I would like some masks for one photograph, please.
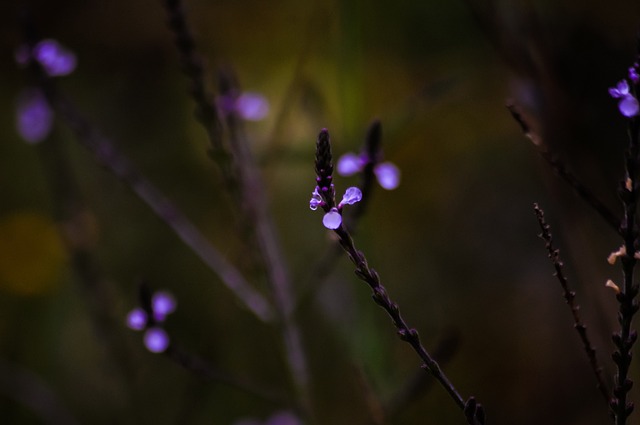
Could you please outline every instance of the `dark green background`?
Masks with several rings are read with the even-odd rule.
[[[335,155],[359,149],[370,120],[381,119],[385,156],[402,169],[402,185],[393,192],[377,190],[355,239],[410,323],[419,331],[427,348],[434,348],[445,335],[459,335],[455,357],[442,366],[463,396],[475,395],[486,407],[490,424],[605,424],[609,419],[540,239],[531,204],[541,202],[550,222],[609,382],[613,374],[610,335],[616,327],[616,302],[605,280],[621,281],[619,268],[607,265],[606,257],[621,244],[612,231],[550,171],[506,111],[507,98],[522,104],[551,148],[616,212],[621,212],[614,192],[621,176],[626,125],[606,91],[623,77],[634,58],[636,29],[640,28],[640,5],[631,1],[450,1],[332,1],[198,1],[186,2],[190,21],[211,77],[218,66],[233,66],[244,89],[264,93],[272,105],[266,121],[248,124],[253,149],[262,167],[270,205],[296,289],[307,294],[297,316],[312,370],[315,411],[321,424],[369,424],[376,398],[388,399],[421,365],[413,352],[394,335],[394,329],[343,256],[331,276],[308,293],[311,273],[330,242],[319,213],[310,211],[307,204],[314,186],[313,161],[315,137],[322,127],[330,129]],[[195,119],[161,1],[32,1],[29,6],[41,35],[55,38],[78,54],[78,69],[58,83],[83,112],[236,263],[243,265],[242,247],[230,224],[234,215],[214,163],[208,160],[206,135]],[[146,352],[137,333],[119,328],[130,343],[135,374],[126,379],[93,327],[82,286],[64,263],[35,294],[27,295],[0,281],[0,357],[7,378],[0,381],[0,423],[45,423],[18,400],[13,374],[33,372],[81,424],[231,424],[242,417],[266,418],[281,407],[218,383],[203,383],[162,356]],[[115,294],[118,316],[136,304],[136,283],[142,278],[175,294],[179,308],[167,321],[167,329],[187,348],[225,370],[286,390],[289,381],[277,332],[243,310],[213,274],[120,182],[97,165],[93,157],[76,144],[70,131],[60,122],[54,132],[66,150],[95,224],[94,254]],[[51,221],[50,183],[35,148],[22,142],[14,130],[14,101],[29,79],[13,62],[13,52],[22,40],[17,14],[28,2],[17,1],[0,7],[1,60],[0,77],[0,229],[10,229],[11,217],[33,214]],[[446,425],[465,423],[461,413],[442,389],[435,386],[389,423]],[[17,264],[38,267],[50,260],[34,254]],[[336,178],[338,194],[357,179]]]

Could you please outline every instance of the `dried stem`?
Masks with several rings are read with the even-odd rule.
[[[300,331],[294,319],[294,298],[283,254],[278,242],[274,226],[267,210],[264,185],[251,154],[240,121],[233,111],[225,111],[224,126],[213,102],[213,97],[206,92],[203,76],[202,60],[195,48],[195,43],[184,14],[182,2],[178,0],[165,0],[170,26],[175,36],[176,45],[180,53],[183,69],[191,83],[191,93],[197,105],[197,117],[209,135],[212,156],[220,166],[225,185],[242,213],[245,223],[251,223],[253,232],[248,235],[251,248],[255,246],[259,251],[273,297],[283,340],[288,368],[297,394],[300,406],[307,416],[311,418],[310,376],[302,343]],[[234,101],[238,93],[238,88],[232,76],[221,74],[220,85],[220,94]],[[228,130],[228,138],[225,139],[223,129]],[[229,148],[224,144],[228,142]]]
[[[534,210],[542,232],[540,236],[545,242],[547,252],[555,270],[554,276],[557,278],[562,288],[565,300],[571,311],[574,322],[574,327],[579,335],[581,341],[588,358],[592,370],[597,380],[597,386],[606,403],[610,403],[610,392],[604,380],[602,372],[602,368],[597,358],[596,351],[591,342],[587,333],[587,328],[582,321],[579,313],[580,307],[575,301],[576,294],[569,286],[568,281],[563,272],[563,263],[560,258],[558,249],[554,247],[550,227],[546,222],[543,210],[536,204],[534,204]]]
[[[624,217],[619,229],[624,241],[624,252],[621,257],[624,284],[616,297],[619,303],[619,309],[618,320],[620,324],[620,331],[613,334],[613,340],[617,349],[613,354],[613,358],[618,370],[616,375],[611,406],[614,416],[616,425],[625,425],[634,407],[633,403],[627,400],[627,396],[633,384],[629,377],[629,373],[632,357],[631,350],[637,338],[637,333],[632,327],[632,321],[635,314],[638,310],[638,303],[636,299],[638,292],[638,284],[634,282],[634,273],[639,232],[637,225],[637,210],[639,175],[639,150],[638,141],[640,126],[640,121],[637,116],[630,120],[629,129],[629,143],[625,162],[626,172],[625,181],[620,185],[619,193],[624,209]]]
[[[562,160],[549,150],[539,135],[535,133],[522,114],[517,106],[509,103],[507,107],[512,116],[520,126],[525,136],[531,140],[536,147],[538,152],[541,156],[551,167],[556,173],[560,177],[575,191],[577,195],[597,212],[616,232],[620,232],[620,221],[612,211],[601,201],[597,198],[593,192],[589,189],[577,178],[568,170]]]

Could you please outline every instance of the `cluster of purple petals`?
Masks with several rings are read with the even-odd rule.
[[[640,105],[635,94],[635,89],[640,80],[640,76],[638,73],[639,65],[636,61],[628,70],[628,79],[623,79],[614,87],[609,88],[609,93],[613,98],[618,99],[618,108],[621,114],[626,117],[629,118],[637,116],[640,112]]]
[[[49,76],[55,77],[67,75],[74,71],[77,63],[75,54],[62,45],[58,41],[51,39],[46,39],[40,41],[31,48],[26,45],[21,46],[16,52],[15,58],[18,65],[26,66],[32,60],[37,61]]]
[[[167,291],[158,291],[152,295],[151,302],[151,306],[152,318],[142,307],[136,307],[129,312],[126,318],[127,327],[137,331],[144,331],[143,341],[146,347],[150,352],[157,353],[163,352],[168,348],[170,340],[166,331],[160,326],[165,320],[167,316],[175,310],[176,306],[176,302],[173,296]]]
[[[342,210],[345,205],[352,205],[358,202],[362,199],[362,193],[360,189],[356,187],[349,187],[346,191],[337,207],[331,208],[323,217],[323,225],[330,230],[334,230],[340,227],[342,223]],[[320,206],[325,205],[319,192],[317,185],[312,194],[310,202],[310,209],[315,210]]]
[[[28,143],[34,144],[43,141],[49,135],[53,123],[54,113],[45,96],[39,88],[27,88],[21,92],[18,98],[16,108],[16,128],[19,135]],[[76,58],[74,53],[64,47],[54,39],[44,39],[31,48],[26,45],[21,46],[16,52],[15,58],[17,63],[22,66],[27,66],[32,60],[38,62],[46,74],[52,77],[57,77],[70,74],[76,67]]]

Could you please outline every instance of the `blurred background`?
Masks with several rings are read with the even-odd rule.
[[[381,410],[419,370],[420,360],[397,336],[386,314],[371,301],[369,288],[356,278],[345,255],[319,280],[318,264],[335,242],[307,204],[314,186],[313,157],[318,130],[329,128],[335,155],[359,151],[371,120],[381,119],[384,156],[402,170],[401,186],[391,192],[376,188],[355,240],[428,349],[451,348],[441,366],[465,399],[472,394],[485,405],[490,424],[602,424],[610,421],[548,259],[532,207],[535,201],[545,210],[609,384],[613,375],[610,335],[616,328],[616,301],[605,280],[621,281],[620,267],[608,265],[605,258],[622,244],[613,231],[554,175],[504,107],[510,99],[520,105],[552,150],[616,213],[622,212],[615,192],[621,178],[626,126],[607,90],[625,76],[636,52],[636,34],[640,26],[640,5],[633,1],[309,1],[225,1],[187,0],[185,9],[212,82],[219,67],[233,67],[243,89],[266,97],[270,111],[263,120],[246,123],[252,149],[261,166],[268,202],[299,304],[295,314],[310,367],[314,414],[319,424],[463,424],[463,415],[442,388],[433,385],[384,419]],[[6,1],[1,7],[0,127],[0,415],[2,423],[171,424],[285,424],[272,415],[292,409],[221,382],[203,380],[166,358],[146,351],[140,334],[125,327],[125,314],[138,304],[138,282],[173,293],[178,307],[165,323],[172,340],[218,369],[290,395],[292,386],[278,329],[255,318],[145,204],[80,146],[64,122],[55,123],[51,138],[62,147],[64,168],[76,181],[83,200],[83,236],[106,294],[84,285],[60,237],[47,150],[23,142],[15,129],[15,102],[30,80],[13,55],[23,41],[19,14],[28,9],[40,36],[56,39],[76,54],[78,69],[57,81],[59,89],[159,188],[176,203],[230,261],[249,274],[245,247],[231,223],[236,215],[215,165],[208,157],[206,134],[193,117],[193,106],[161,1]],[[108,306],[110,338],[100,331],[95,305]],[[338,195],[358,177],[335,178]],[[261,283],[255,287],[269,297]]]

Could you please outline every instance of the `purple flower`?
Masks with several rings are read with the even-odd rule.
[[[29,47],[25,45],[20,46],[15,53],[16,62],[21,65],[26,66],[32,59],[38,62],[43,68],[48,75],[54,77],[68,75],[74,71],[77,63],[75,54],[63,46],[58,41],[51,39],[46,39],[39,42],[29,52]]]
[[[363,159],[362,156],[350,152],[341,156],[338,161],[336,168],[339,174],[343,176],[350,176],[359,172],[363,169],[366,164],[366,159]]]
[[[158,322],[161,322],[165,320],[166,316],[174,311],[176,307],[176,302],[173,296],[169,292],[163,291],[159,291],[153,294],[151,301],[152,310],[154,315],[154,319]]]
[[[138,307],[139,308],[135,308],[128,313],[126,320],[127,326],[132,329],[138,331],[143,330],[147,326],[147,322],[148,318],[146,313],[143,309]]]
[[[618,106],[619,110],[624,117],[632,117],[638,114],[640,107],[637,100],[634,95],[630,93],[630,88],[628,82],[623,79],[615,87],[609,88],[609,94],[614,98],[619,99]]]
[[[167,315],[173,312],[176,307],[176,302],[173,296],[167,291],[158,291],[151,296],[151,313],[154,317],[151,321],[147,313],[142,307],[136,307],[129,312],[126,319],[127,326],[132,329],[138,331],[145,331],[143,339],[145,345],[150,352],[157,353],[165,351],[169,344],[169,337],[165,330],[159,325],[165,321]]]
[[[640,80],[640,76],[638,73],[638,63],[634,63],[632,67],[630,67],[628,71],[629,75],[629,78],[634,85],[637,85]]]
[[[387,190],[392,190],[398,187],[400,182],[400,171],[397,166],[390,162],[383,162],[385,163],[377,164],[374,168],[374,172],[376,176],[381,187]]]
[[[330,209],[323,217],[323,225],[330,230],[334,230],[340,227],[342,223],[342,210],[345,205],[352,205],[358,202],[362,199],[362,193],[360,189],[356,187],[349,187],[346,191],[341,201],[338,206]],[[313,211],[319,206],[325,205],[318,192],[318,188],[317,186],[312,195],[310,206]]]
[[[374,172],[381,187],[387,190],[392,190],[398,187],[400,182],[400,171],[397,166],[390,162],[383,162],[385,163],[376,164],[374,168]],[[357,155],[350,152],[341,156],[338,161],[336,168],[339,174],[345,176],[350,176],[362,171],[366,165],[368,160],[366,155]]]
[[[340,213],[337,208],[333,208],[323,216],[323,224],[327,229],[334,230],[340,227],[342,221],[342,217]]]
[[[253,92],[244,92],[238,96],[230,95],[222,96],[217,99],[218,106],[223,114],[227,114],[236,113],[242,118],[249,121],[258,121],[263,119],[269,114],[269,102],[263,95]]]
[[[16,127],[19,134],[26,142],[34,144],[42,141],[49,135],[53,122],[53,111],[41,90],[34,88],[30,88],[23,91],[18,98],[16,112]]]
[[[143,340],[145,345],[150,352],[155,353],[159,353],[163,352],[168,348],[169,344],[169,337],[165,330],[159,327],[152,327],[146,330]]]

